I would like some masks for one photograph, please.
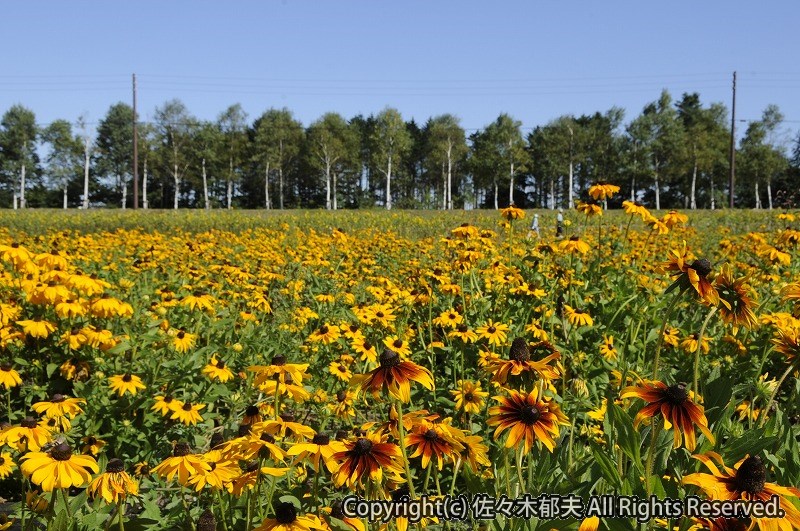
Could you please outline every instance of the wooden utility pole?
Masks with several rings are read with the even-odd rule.
[[[133,97],[133,208],[138,210],[139,200],[139,189],[138,166],[138,144],[137,115],[137,104],[136,75],[132,73]]]
[[[735,123],[736,101],[736,82],[737,76],[735,70],[733,73],[732,96],[732,113],[731,122],[730,145],[730,164],[729,187],[729,207],[734,209],[735,181]]]

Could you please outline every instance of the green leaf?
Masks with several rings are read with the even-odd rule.
[[[726,443],[721,453],[725,462],[729,466],[743,458],[746,454],[755,455],[772,446],[777,442],[778,438],[777,436],[764,437],[764,430],[760,430],[756,429],[745,432],[741,437]]]
[[[592,454],[595,460],[595,464],[599,467],[600,471],[605,479],[613,486],[617,488],[621,487],[621,479],[618,474],[615,465],[609,457],[600,449],[592,447]]]

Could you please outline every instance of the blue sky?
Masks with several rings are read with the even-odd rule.
[[[139,83],[139,111],[146,121],[165,100],[179,97],[196,117],[212,120],[229,105],[240,102],[252,120],[269,107],[288,107],[306,125],[329,110],[348,116],[378,112],[387,105],[397,107],[405,117],[423,122],[430,116],[447,112],[458,115],[467,129],[481,128],[506,111],[530,128],[562,115],[601,112],[615,105],[625,109],[628,122],[665,87],[677,98],[685,91],[698,91],[704,103],[720,101],[730,106],[731,72],[739,71],[737,119],[757,119],[768,103],[778,104],[786,117],[785,138],[790,141],[800,127],[800,69],[798,65],[800,2],[688,1],[655,2],[627,1],[364,1],[358,0],[276,1],[158,1],[107,2],[83,1],[20,1],[4,3],[3,53],[0,59],[0,113],[17,102],[33,109],[42,124],[60,118],[72,120],[85,113],[91,123],[99,121],[112,103],[131,100],[130,77],[136,71]]]

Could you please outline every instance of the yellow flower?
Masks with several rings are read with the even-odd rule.
[[[574,326],[593,326],[593,320],[589,314],[589,313],[584,310],[580,309],[573,309],[570,305],[564,304],[564,308],[568,321]]]
[[[48,321],[23,320],[21,321],[16,321],[16,324],[22,327],[22,331],[26,335],[34,338],[43,339],[47,338],[56,328],[56,326]]]
[[[7,362],[3,362],[0,366],[0,385],[3,385],[7,390],[21,384],[22,380],[18,372],[14,369],[13,369],[11,364]]]
[[[184,442],[179,442],[174,447],[172,457],[167,458],[154,468],[153,467],[152,472],[169,481],[176,476],[180,485],[186,486],[191,476],[201,472],[210,470],[210,465],[199,456],[191,453],[189,445]]]
[[[478,337],[488,339],[490,344],[498,346],[505,344],[507,337],[506,331],[507,333],[509,330],[509,326],[502,323],[495,323],[490,319],[483,326],[476,328],[475,331]]]
[[[588,193],[594,200],[599,201],[611,198],[620,191],[620,187],[615,185],[603,182],[598,182],[590,187]]]
[[[178,420],[186,425],[194,425],[203,420],[199,412],[200,410],[205,408],[206,404],[192,404],[187,402],[180,408],[174,408],[170,420]]]
[[[181,353],[184,353],[194,346],[197,338],[197,335],[189,333],[183,330],[179,330],[175,335],[173,341],[173,345],[176,350]]]
[[[204,462],[208,463],[208,469],[202,468],[195,470],[188,481],[188,485],[194,487],[197,492],[200,492],[204,486],[209,485],[213,491],[220,490],[228,487],[229,484],[241,474],[241,470],[235,462],[224,458],[221,452],[217,450],[211,450],[201,456]]]
[[[66,416],[72,418],[83,412],[79,404],[85,404],[87,400],[80,398],[68,398],[60,394],[54,394],[49,402],[45,401],[33,404],[32,408],[36,413],[41,414],[46,418],[61,416]]]
[[[117,392],[119,396],[123,396],[127,392],[132,395],[136,395],[138,391],[146,388],[146,387],[138,376],[132,375],[129,373],[122,375],[116,375],[109,378],[111,390]]]
[[[155,397],[155,404],[151,408],[151,410],[158,412],[164,416],[170,415],[174,411],[183,407],[184,403],[170,396],[165,396],[159,395]]]
[[[208,365],[203,368],[202,372],[207,375],[211,380],[215,379],[223,384],[233,378],[233,374],[229,367],[225,363],[223,359],[217,359],[216,354],[214,354],[211,359]]]
[[[15,467],[15,464],[11,457],[11,454],[7,452],[2,452],[0,455],[0,479],[5,479],[11,474]]]
[[[73,454],[70,447],[65,443],[59,443],[48,452],[29,452],[20,458],[26,462],[21,464],[21,470],[24,476],[29,478],[33,484],[41,486],[44,492],[50,492],[55,488],[64,489],[72,487],[82,487],[91,481],[91,475],[88,470],[98,473],[98,466],[95,460],[87,455]]]
[[[138,483],[130,477],[124,469],[124,463],[119,459],[113,458],[108,461],[105,472],[92,481],[87,490],[90,498],[102,497],[109,504],[116,503],[121,500],[123,500],[129,495],[138,495]]]
[[[484,400],[490,394],[486,391],[481,391],[481,382],[474,382],[467,380],[458,380],[457,384],[458,388],[449,392],[454,396],[456,410],[463,410],[469,414],[478,414],[483,410]]]
[[[617,359],[617,351],[613,344],[614,339],[613,336],[604,336],[604,341],[600,348],[600,352],[603,357],[608,361],[612,361]]]
[[[560,249],[565,252],[571,253],[575,253],[586,254],[590,249],[589,245],[585,242],[581,241],[578,236],[571,236],[570,238],[562,241],[559,245]]]
[[[501,216],[505,219],[511,221],[518,219],[525,219],[525,212],[517,207],[512,203],[508,208],[501,210]]]

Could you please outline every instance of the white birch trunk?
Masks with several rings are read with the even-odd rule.
[[[68,209],[68,183],[66,182],[64,183],[63,194],[63,209]]]
[[[332,178],[333,185],[332,200],[332,207],[334,211],[338,209],[337,192],[337,173],[333,171]]]
[[[283,181],[283,171],[282,166],[278,168],[279,178],[279,206],[282,211],[284,207],[284,204],[283,199],[284,201],[283,186],[284,182]]]
[[[392,206],[391,191],[391,184],[392,162],[392,158],[390,155],[388,158],[386,178],[386,197],[385,204],[387,210],[391,210]]]
[[[331,195],[331,184],[332,186],[331,177],[331,164],[326,154],[324,158],[325,162],[326,188],[326,209],[330,211],[332,206]]]
[[[513,205],[514,203],[513,197],[514,187],[514,165],[513,160],[510,164],[510,178],[509,201],[509,206]]]
[[[82,209],[88,209],[89,205],[89,180],[90,158],[90,146],[89,139],[87,136],[84,140],[84,185],[83,194]]]
[[[759,186],[757,181],[755,184],[755,197],[756,201],[755,206],[756,209],[761,209],[762,206],[761,203],[759,192]]]
[[[176,211],[179,207],[179,200],[180,184],[180,180],[177,162],[173,167],[173,173],[175,189],[174,198],[174,205],[173,207]]]
[[[696,191],[697,169],[697,163],[695,162],[693,169],[691,185],[690,198],[690,207],[693,211],[697,208],[696,201]]]
[[[768,209],[771,210],[773,209],[772,197],[771,192],[771,180],[767,180],[767,193],[768,205]]]
[[[497,181],[495,179],[494,184],[494,209],[497,210],[499,209],[499,205],[498,198],[499,189]]]
[[[202,176],[203,182],[204,204],[204,208],[209,211],[210,208],[209,202],[208,185],[207,180],[206,161],[205,156],[202,160]]]
[[[20,186],[20,208],[22,209],[26,208],[25,190],[26,186],[26,167],[23,163],[21,167]]]
[[[710,206],[711,210],[715,210],[715,192],[714,185],[713,174],[712,172],[710,184],[711,194],[711,199]]]
[[[126,210],[127,206],[127,184],[124,178],[120,177],[120,181],[122,189],[122,210]]]
[[[446,189],[447,205],[446,210],[453,210],[452,195],[452,155],[453,143],[449,141],[447,152],[447,178]]]
[[[270,203],[269,188],[269,178],[270,164],[271,163],[267,162],[265,172],[265,207],[268,211],[271,207]]]
[[[656,210],[659,211],[660,209],[660,196],[659,179],[658,174],[655,174],[655,194]]]
[[[568,203],[567,207],[572,209],[573,199],[574,174],[574,167],[571,157],[570,159],[569,165],[568,186]],[[633,191],[632,194],[633,197]]]
[[[555,208],[555,197],[554,178],[553,180],[551,176],[549,190],[549,198],[548,203],[551,210]]]
[[[226,200],[226,207],[229,211],[232,207],[233,183],[230,177],[227,179]]]
[[[148,174],[147,165],[147,158],[145,158],[143,166],[143,192],[142,190],[143,209],[148,209],[149,205],[147,191]]]

